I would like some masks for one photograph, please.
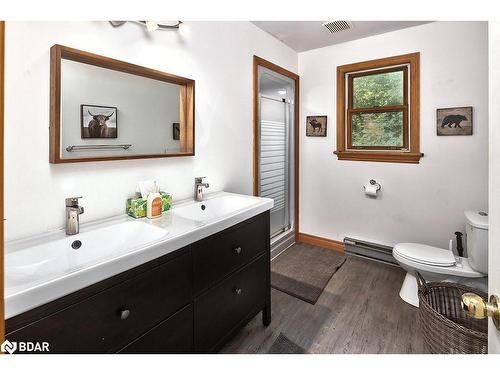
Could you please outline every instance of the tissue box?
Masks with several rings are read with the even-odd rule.
[[[138,197],[136,198],[127,198],[126,210],[127,214],[135,218],[141,218],[146,217],[147,203],[147,199]],[[172,196],[165,192],[160,192],[162,200],[162,208],[163,212],[170,210],[172,203]]]
[[[164,192],[160,192],[160,194],[162,198],[162,208],[163,212],[169,211],[172,205],[172,198],[171,194]]]

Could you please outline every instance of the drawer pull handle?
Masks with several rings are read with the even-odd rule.
[[[242,252],[242,248],[238,246],[239,247],[234,248],[233,251],[234,254],[238,255]]]
[[[120,311],[119,316],[120,314],[120,319],[122,320],[126,320],[130,315],[130,310],[126,309],[124,309]]]
[[[234,288],[233,291],[236,295],[241,295],[242,293],[242,289],[240,288]]]

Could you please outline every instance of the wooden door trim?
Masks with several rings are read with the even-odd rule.
[[[299,131],[299,125],[300,121],[299,117],[300,97],[300,78],[297,74],[258,56],[254,55],[253,58],[253,192],[254,196],[258,196],[258,181],[259,167],[258,162],[259,140],[259,115],[258,111],[259,105],[258,67],[261,66],[291,79],[295,81],[294,112],[294,196],[294,218],[295,238],[299,232],[299,140],[300,136]]]
[[[4,341],[5,335],[4,308],[4,223],[4,197],[3,199],[4,191],[4,141],[4,69],[5,65],[4,61],[5,57],[5,21],[0,21],[0,153],[2,162],[0,164],[0,343]]]

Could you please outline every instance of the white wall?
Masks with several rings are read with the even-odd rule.
[[[464,231],[464,209],[488,209],[488,55],[487,24],[483,22],[437,22],[306,52],[299,53],[299,73],[301,77],[300,232],[338,240],[348,236],[390,245],[403,241],[414,241],[447,248],[448,241],[456,230]],[[339,161],[333,152],[336,148],[336,67],[340,65],[413,52],[421,52],[420,132],[421,138],[421,151],[426,154],[417,165],[347,161]],[[436,107],[474,106],[474,136],[436,137]],[[305,116],[328,114],[328,136],[324,138],[305,137]],[[364,197],[362,187],[371,177],[382,183],[382,192],[377,200]]]
[[[161,31],[150,34],[138,25],[131,24],[115,29],[106,22],[57,22],[27,23],[7,22],[6,29],[5,176],[5,228],[7,240],[62,227],[64,223],[64,197],[83,195],[82,205],[86,208],[82,222],[122,213],[125,209],[125,199],[134,192],[138,180],[155,178],[178,199],[193,195],[193,180],[195,176],[206,176],[212,191],[223,190],[252,194],[252,55],[256,54],[290,70],[297,71],[297,53],[252,24],[245,22],[184,22],[179,32]],[[167,159],[121,161],[52,165],[48,163],[49,87],[49,48],[56,43],[103,55],[194,79],[196,83],[196,156]]]

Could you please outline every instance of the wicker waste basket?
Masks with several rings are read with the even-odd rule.
[[[418,318],[419,328],[427,345],[432,353],[449,354],[487,354],[487,319],[480,320],[469,317],[461,307],[461,296],[465,293],[474,293],[487,300],[487,295],[480,291],[460,284],[444,282],[427,282],[418,272],[416,275],[418,286],[419,307]]]

